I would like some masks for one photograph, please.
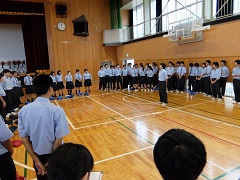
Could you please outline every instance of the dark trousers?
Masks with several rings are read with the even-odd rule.
[[[105,78],[105,87],[110,88],[110,79],[109,75],[106,75]]]
[[[225,90],[227,81],[227,77],[221,77],[220,80],[220,87],[222,96],[226,95],[225,94]]]
[[[193,91],[194,89],[195,81],[196,77],[194,76],[189,76],[188,80],[189,79],[188,85],[189,89],[189,91]]]
[[[208,95],[212,95],[210,87],[211,82],[210,81],[210,77],[207,77],[203,78],[203,88],[206,94]]]
[[[174,77],[172,76],[170,77],[169,75],[170,78],[168,80],[168,86],[167,84],[168,88],[168,91],[173,90],[174,84]]]
[[[5,153],[1,155],[0,156],[0,179],[3,180],[16,180],[16,169],[12,158],[9,152]]]
[[[12,94],[13,90],[5,90],[6,96],[6,102],[7,106],[6,104],[6,109],[7,113],[10,113],[12,109]]]
[[[0,114],[3,118],[5,122],[6,119],[6,107],[3,107],[2,101],[0,101]],[[2,96],[3,99],[6,103],[6,97],[4,96]]]
[[[121,74],[120,76],[116,76],[117,88],[118,91],[121,87],[122,90],[122,79]]]
[[[233,82],[234,91],[235,95],[235,100],[236,102],[240,102],[240,80],[234,79]]]
[[[213,84],[211,84],[212,90],[212,94],[214,98],[218,98],[217,97],[221,99],[222,99],[222,96],[220,90],[220,80],[218,80]],[[213,80],[215,80],[214,78]]]
[[[14,87],[13,89],[12,98],[12,109],[18,108],[19,107],[19,103],[20,95],[19,88],[18,87]]]
[[[158,74],[154,74],[153,81],[153,85],[154,87],[158,85]]]
[[[128,77],[128,85],[132,86],[132,79],[131,75],[126,76]]]
[[[182,76],[181,79],[178,79],[178,90],[180,91],[184,91],[185,77],[186,76]]]
[[[128,87],[128,76],[123,76],[123,89],[129,88]]]
[[[41,163],[44,165],[46,164],[50,155],[51,154],[46,154],[44,155],[37,155]],[[47,180],[47,178],[48,180],[47,175],[41,176],[43,175],[38,175],[37,173],[38,171],[35,165],[35,162],[34,164],[34,168],[36,172],[36,175],[38,180]]]
[[[160,102],[161,102],[167,103],[168,102],[167,99],[166,84],[166,82],[164,81],[159,81],[159,90]]]
[[[174,75],[173,78],[173,87],[174,89],[178,89],[178,79],[176,75]]]
[[[103,91],[106,87],[104,86],[106,85],[105,82],[105,77],[100,77],[99,80],[99,89],[100,91],[102,87],[103,89]]]
[[[202,79],[198,80],[195,80],[195,82],[193,90],[195,92],[202,92]]]
[[[116,87],[116,76],[112,76],[111,78],[110,76],[110,87],[111,89],[115,89]]]

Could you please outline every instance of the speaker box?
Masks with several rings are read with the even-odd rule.
[[[56,17],[59,18],[67,18],[67,5],[65,4],[61,4],[57,3],[55,4],[56,10]]]
[[[73,35],[78,36],[82,36],[84,37],[89,36],[88,27],[88,22],[85,17],[84,15],[81,16],[72,21],[73,25],[74,31]]]

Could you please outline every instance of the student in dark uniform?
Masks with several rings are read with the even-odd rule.
[[[100,65],[100,70],[98,71],[99,81],[99,91],[101,91],[101,89],[104,90],[106,90],[105,84],[106,86],[105,81],[105,72],[102,65],[101,67]]]
[[[178,69],[180,66],[180,61],[177,61],[175,69],[174,83],[174,89],[178,91],[178,72],[177,74]],[[173,66],[174,68],[174,65]]]
[[[90,89],[91,84],[92,86],[91,79],[92,81],[92,76],[88,71],[86,68],[84,71],[83,78],[83,80],[85,88],[85,90],[86,90],[84,95],[87,96],[89,95]]]
[[[19,103],[20,105],[19,101],[20,97],[19,87],[18,89],[19,84],[17,83],[19,83],[18,78],[18,73],[15,71],[11,72],[13,73],[13,75],[11,79],[11,80],[13,84],[13,91],[12,106],[15,111],[19,109]]]
[[[58,88],[59,96],[62,96],[60,95],[64,96],[63,92],[64,86],[62,76],[62,74],[60,70],[57,71],[56,79]],[[60,93],[61,91],[61,95]]]
[[[196,75],[197,71],[196,73],[197,69],[196,70],[195,66],[193,66],[193,63],[190,63],[189,65],[189,69],[188,74],[189,72],[188,81],[189,79],[188,86],[188,90],[190,91],[194,91],[194,88],[196,79]]]
[[[115,88],[114,85],[114,76],[113,78],[114,74],[114,70],[112,65],[110,66],[109,75],[109,82],[110,80],[109,84],[110,82],[109,90],[113,90],[111,89]]]
[[[156,63],[154,61],[152,64],[152,69],[154,74],[153,81],[153,85],[155,89],[158,85],[158,67]]]
[[[126,66],[127,65],[123,65],[122,73],[123,81],[123,90],[126,90],[128,87],[128,70]]]
[[[0,179],[3,180],[16,180],[16,169],[13,160],[11,156],[12,156],[14,152],[10,138],[13,137],[13,134],[5,124],[1,116],[0,117]]]
[[[159,89],[160,103],[164,103],[161,105],[166,106],[168,102],[166,89],[167,85],[168,77],[167,73],[165,69],[166,65],[163,63],[161,63],[159,67],[158,82],[159,80]]]
[[[3,85],[0,85],[0,114],[4,120],[5,122],[6,120],[6,94],[2,86]],[[0,73],[0,83],[2,83],[4,80],[4,74],[2,73]]]
[[[138,71],[136,67],[136,65],[134,65],[131,71],[132,82],[134,90],[134,91],[138,91],[138,87],[137,89],[138,83]]]
[[[235,100],[233,102],[234,104],[237,103],[240,105],[240,60],[236,60],[235,63],[236,67],[232,69],[234,70],[232,71],[233,81],[233,85],[235,97]]]
[[[18,74],[17,78],[18,80],[18,87],[20,96],[19,103],[20,104],[22,104],[21,100],[21,96],[22,98],[24,96],[24,92],[23,92],[21,79],[19,73]]]
[[[131,88],[132,85],[131,74],[132,67],[132,64],[130,63],[129,62],[127,67],[128,71],[128,86],[129,84]]]
[[[80,89],[82,86],[82,75],[80,73],[79,69],[77,69],[76,72],[75,76],[74,74],[75,79],[75,83],[76,93],[77,94],[81,92]]]
[[[66,76],[65,77],[66,83],[66,87],[68,94],[68,95],[72,95],[72,89],[74,89],[73,79],[70,71],[68,71]]]
[[[12,92],[13,94],[12,90],[13,92],[12,88],[13,89],[11,80],[10,75],[10,71],[8,69],[4,69],[4,71],[3,69],[4,79],[2,83],[2,86],[6,94],[6,110],[8,115],[6,116],[9,116],[11,112],[12,108]]]
[[[218,62],[214,62],[212,65],[213,68],[210,75],[210,79],[212,90],[212,94],[213,98],[212,98],[213,100],[218,98],[218,101],[221,101],[222,100],[222,96],[220,90],[220,82],[221,72],[219,68],[217,67],[219,67],[219,63]]]
[[[140,75],[139,80],[142,92],[144,89],[144,91],[148,90],[146,88],[146,76],[145,67],[144,69],[143,64],[141,64],[141,68],[139,70],[139,77]]]
[[[147,75],[147,81],[148,91],[153,91],[153,78],[154,74],[151,66],[148,66]]]
[[[204,74],[203,87],[205,91],[207,97],[211,97],[212,93],[211,90],[211,86],[210,77],[212,69],[211,65],[211,61],[209,60],[207,60],[206,63],[206,69]]]
[[[105,74],[105,87],[108,89],[110,89],[110,79],[109,75],[110,71],[109,73],[110,67],[109,69],[108,64],[105,64],[104,68]]]
[[[33,78],[31,77],[29,72],[27,72],[25,77],[24,78],[24,82],[26,90],[27,97],[27,101],[30,102],[30,99],[33,103],[33,96],[34,92],[33,85]]]
[[[185,62],[181,61],[177,71],[178,77],[178,90],[177,92],[181,91],[179,92],[183,93],[184,92],[185,86],[185,82],[186,68],[184,67],[184,63]]]
[[[57,97],[56,94],[56,93],[58,90],[56,79],[56,77],[54,71],[51,71],[50,76],[52,78],[53,82],[53,89],[54,93],[52,97]]]
[[[169,65],[166,69],[168,76],[168,85],[167,83],[168,92],[173,92],[174,86],[174,82],[175,68],[173,67],[173,63],[171,62],[169,62]]]
[[[221,71],[220,86],[222,96],[226,95],[225,94],[225,90],[228,76],[229,76],[229,70],[227,66],[226,65],[226,61],[224,60],[221,61],[221,65],[220,69]]]
[[[117,64],[116,67],[116,69],[114,70],[116,78],[117,88],[118,92],[120,89],[124,89],[122,87],[122,71],[119,64]]]

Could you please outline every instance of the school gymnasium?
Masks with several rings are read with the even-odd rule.
[[[239,44],[240,38],[240,0],[1,0],[0,5],[0,64],[1,72],[5,69],[19,73],[19,81],[24,93],[21,99],[20,107],[27,106],[32,100],[26,96],[26,89],[23,81],[27,71],[34,80],[35,75],[44,73],[50,76],[52,70],[57,76],[57,71],[61,70],[64,87],[63,92],[56,91],[56,96],[51,98],[52,103],[64,109],[67,117],[70,134],[64,137],[64,143],[70,142],[86,146],[92,154],[94,159],[94,171],[103,172],[102,180],[150,180],[163,179],[156,167],[153,157],[153,148],[159,137],[169,130],[175,128],[183,129],[193,134],[204,143],[207,154],[207,163],[198,180],[239,180],[240,173],[240,105],[238,84],[240,77],[234,72],[234,68],[239,68],[240,60]],[[24,146],[20,144],[14,147],[13,159],[18,175],[29,180],[37,178],[33,166],[33,161]],[[75,75],[77,68],[82,76],[86,68],[91,75],[90,91],[82,85],[76,92],[75,88],[66,89],[66,80],[75,84]],[[158,77],[160,63],[165,63],[169,79],[166,86],[167,102],[160,103]],[[15,135],[10,140],[20,140],[17,121],[18,110],[7,115],[6,122],[10,120],[9,115],[16,116],[7,125]],[[106,73],[105,70],[112,68],[114,73],[118,63],[121,70],[119,75]],[[219,78],[212,76],[211,71],[207,72],[208,67],[212,70],[220,70]],[[145,81],[139,71],[141,68],[145,73]],[[123,64],[127,66],[126,75],[123,74]],[[229,70],[223,76],[223,66]],[[225,82],[213,85],[221,79],[225,79]],[[147,71],[152,69],[153,74],[148,76]],[[199,68],[207,70],[199,73]],[[37,98],[33,93],[33,101]],[[115,80],[109,81],[114,76]],[[72,75],[71,79],[68,70]]]

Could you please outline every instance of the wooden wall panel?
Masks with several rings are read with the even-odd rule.
[[[240,20],[230,22],[211,26],[211,30],[205,31],[205,37],[204,41],[199,42],[180,45],[174,45],[168,42],[167,38],[160,37],[146,40],[124,45],[117,48],[118,56],[119,63],[122,63],[122,59],[126,58],[126,54],[129,54],[129,58],[134,58],[136,62],[140,63],[141,62],[145,63],[148,62],[150,63],[154,61],[158,63],[163,62],[167,63],[170,61],[176,62],[178,60],[184,60],[187,66],[190,62],[195,62],[202,63],[209,58],[212,62],[216,61],[220,62],[223,58],[226,60],[229,68],[232,69],[234,66],[234,60],[239,59],[240,53],[239,49],[240,33],[239,34],[240,26]]]
[[[57,71],[58,69],[62,70],[64,76],[69,69],[74,75],[77,68],[82,72],[86,67],[93,76],[94,80],[98,80],[97,73],[101,62],[105,60],[109,60],[116,64],[117,60],[117,55],[115,47],[103,47],[103,30],[110,29],[110,13],[109,0],[102,0],[101,3],[97,0],[85,1],[87,0],[46,0],[45,4],[46,20],[46,24],[50,26],[47,27],[47,35],[49,39],[49,50],[50,64],[51,70]],[[72,20],[82,15],[85,15],[89,23],[89,36],[85,37],[73,36],[73,29]],[[68,18],[56,18],[55,3],[58,2],[63,2],[67,3],[68,14]],[[56,26],[59,21],[66,23],[66,30],[62,31],[59,31]]]

